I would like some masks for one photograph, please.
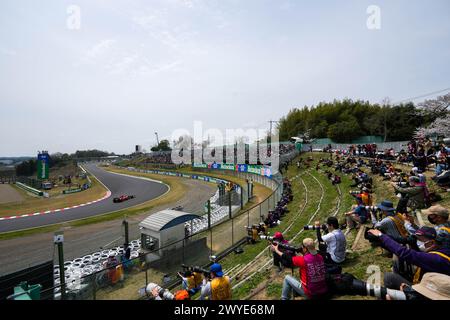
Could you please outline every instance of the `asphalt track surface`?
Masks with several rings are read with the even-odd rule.
[[[93,204],[68,210],[37,216],[31,216],[23,218],[6,220],[0,221],[0,232],[18,231],[19,230],[43,226],[75,220],[94,216],[135,206],[155,198],[167,192],[169,188],[165,184],[137,178],[110,173],[98,167],[94,164],[88,164],[83,167],[93,175],[107,187],[111,192],[111,196],[108,198]],[[113,203],[113,198],[124,194],[137,196],[136,198],[120,203]]]
[[[53,232],[45,232],[0,241],[0,276],[15,272],[53,259],[57,265],[58,255],[53,242]],[[64,235],[64,256],[65,260],[71,260],[101,250],[123,244],[124,240],[123,236],[122,217],[116,219],[77,227],[63,227]],[[179,200],[171,203],[167,203],[159,205],[145,212],[127,217],[129,225],[129,233],[130,239],[140,239],[140,234],[139,223],[150,215],[165,209],[178,206],[182,206],[185,212],[200,214],[204,213],[204,204],[217,190],[217,185],[194,179],[186,179],[180,178],[178,182],[185,187],[186,191]]]

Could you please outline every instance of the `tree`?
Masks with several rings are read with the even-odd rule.
[[[37,160],[33,159],[29,159],[31,160],[25,161],[16,166],[16,175],[19,176],[30,176],[34,174],[37,170]]]
[[[161,140],[158,145],[151,148],[151,151],[171,151],[172,149],[170,147],[170,142],[166,139],[162,140]]]
[[[356,119],[354,118],[347,119],[348,120],[331,125],[328,130],[328,137],[334,141],[339,142],[349,142],[354,139],[361,135],[361,129]]]
[[[371,104],[367,101],[345,99],[343,100],[335,100],[331,102],[322,102],[315,106],[306,106],[301,109],[295,108],[289,111],[286,116],[281,118],[279,123],[280,135],[280,140],[286,140],[294,136],[298,136],[310,129],[312,139],[328,137],[338,142],[349,142],[358,136],[371,135],[383,136],[385,141],[390,141],[409,140],[412,136],[418,126],[429,124],[433,121],[419,114],[417,109],[412,103],[396,105],[391,105],[389,99],[384,99],[382,105],[376,104]]]
[[[427,127],[421,127],[417,129],[415,133],[415,137],[420,138],[435,136],[440,137],[450,137],[450,114],[448,114],[443,118],[439,118],[437,119]]]
[[[430,118],[431,121],[433,121],[440,117],[444,117],[448,114],[448,109],[450,106],[450,92],[442,96],[439,96],[435,99],[426,100],[423,102],[418,104],[420,115]]]

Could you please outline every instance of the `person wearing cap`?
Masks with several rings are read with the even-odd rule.
[[[394,239],[399,238],[405,238],[409,235],[404,224],[405,222],[402,214],[398,213],[396,214],[392,202],[388,200],[385,200],[376,206],[381,210],[382,216],[386,216],[380,221],[375,223],[374,227]]]
[[[326,261],[331,263],[338,264],[344,262],[346,253],[346,240],[345,236],[339,227],[339,223],[337,218],[333,216],[327,218],[326,226],[327,226],[328,233],[321,236],[320,221],[316,221],[315,223],[317,234],[317,239],[319,243],[323,242],[326,243],[326,248],[327,258],[329,255],[329,259],[325,259]]]
[[[282,289],[281,300],[288,300],[291,298],[293,289],[298,294],[309,299],[316,299],[325,297],[328,292],[328,288],[326,282],[326,269],[323,257],[317,253],[313,239],[309,238],[304,238],[301,251],[303,255],[297,256],[289,256],[279,250],[277,242],[272,244],[272,250],[281,257],[282,263],[287,267],[298,267],[299,269],[300,281],[289,275],[285,276]]]
[[[231,281],[229,277],[224,275],[222,270],[222,266],[218,263],[213,263],[210,268],[210,275],[211,281],[203,280],[203,284],[201,290],[201,295],[200,299],[204,301],[206,297],[210,300],[231,300],[232,296],[231,289]]]
[[[427,186],[420,182],[420,178],[412,175],[409,179],[409,183],[410,187],[401,187],[396,184],[397,183],[391,182],[396,192],[399,192],[402,196],[402,198],[407,198],[407,206],[413,209],[418,209],[425,208],[425,187]]]
[[[422,213],[426,214],[429,222],[434,225],[434,227],[437,233],[437,237],[441,243],[442,242],[444,246],[450,248],[450,229],[449,214],[449,210],[444,207],[440,205],[436,205],[422,211]]]
[[[443,246],[436,238],[436,232],[434,228],[428,227],[421,227],[416,233],[418,251],[406,247],[399,244],[388,236],[384,234],[380,231],[375,229],[368,231],[373,235],[379,237],[382,246],[389,251],[397,256],[399,260],[406,262],[415,267],[415,271],[411,278],[407,279],[395,272],[389,272],[384,274],[384,283],[386,287],[399,290],[401,283],[406,283],[410,285],[419,283],[423,275],[428,272],[435,272],[450,275],[450,249]]]
[[[275,232],[274,237],[273,235],[273,240],[278,243],[287,244],[289,243],[284,237],[281,232]],[[281,272],[283,268],[282,267],[281,259],[279,255],[274,252],[273,253],[273,262],[274,266],[278,267],[278,271]],[[295,255],[294,254],[296,253],[290,252],[289,252],[279,249],[287,254]]]

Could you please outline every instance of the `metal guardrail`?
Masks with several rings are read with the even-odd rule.
[[[191,235],[182,240],[168,244],[164,247],[147,252],[129,260],[123,260],[122,256],[118,256],[120,262],[105,269],[90,273],[82,274],[76,279],[67,279],[65,292],[68,299],[100,299],[113,291],[123,289],[124,281],[130,286],[135,286],[135,298],[139,299],[137,292],[151,282],[158,283],[165,287],[171,288],[179,284],[176,274],[180,269],[180,264],[186,264],[207,266],[211,265],[210,256],[215,256],[221,259],[231,252],[236,247],[245,242],[247,237],[247,226],[263,221],[269,210],[274,208],[282,193],[282,185],[277,182],[280,178],[271,179],[253,174],[234,172],[235,176],[246,179],[251,179],[271,188],[273,192],[264,200],[247,209],[233,213],[232,217],[215,225],[208,229]],[[42,293],[57,299],[61,299],[61,285],[55,281],[55,286]],[[171,249],[177,247],[182,247],[168,256],[152,262],[147,262],[153,259],[162,251],[172,252]],[[162,272],[173,280],[169,283],[163,283],[161,276],[157,276]],[[142,277],[140,281],[125,281],[132,277]],[[241,189],[246,194],[244,185]],[[55,274],[55,279],[59,278]]]
[[[17,186],[22,189],[28,192],[30,192],[39,196],[43,196],[44,193],[42,191],[35,189],[20,182],[16,182],[16,186]]]

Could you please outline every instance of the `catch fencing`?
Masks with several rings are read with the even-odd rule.
[[[65,272],[65,282],[61,284],[58,264],[54,266],[54,287],[42,291],[40,296],[49,299],[144,299],[149,293],[145,293],[143,289],[151,282],[156,283],[166,288],[173,288],[181,282],[176,273],[182,270],[182,264],[207,268],[212,262],[212,256],[218,261],[247,240],[247,226],[260,223],[267,217],[269,210],[273,210],[282,194],[282,177],[278,174],[270,178],[254,174],[239,172],[226,172],[226,174],[262,184],[270,188],[272,192],[267,198],[251,207],[233,211],[227,218],[207,228],[187,236],[183,239],[152,250],[141,251],[141,239],[131,241],[132,252],[129,260],[125,260],[123,246],[119,246],[93,253],[72,261],[66,261],[64,266]],[[248,200],[249,190],[247,185],[241,185],[242,196]]]

